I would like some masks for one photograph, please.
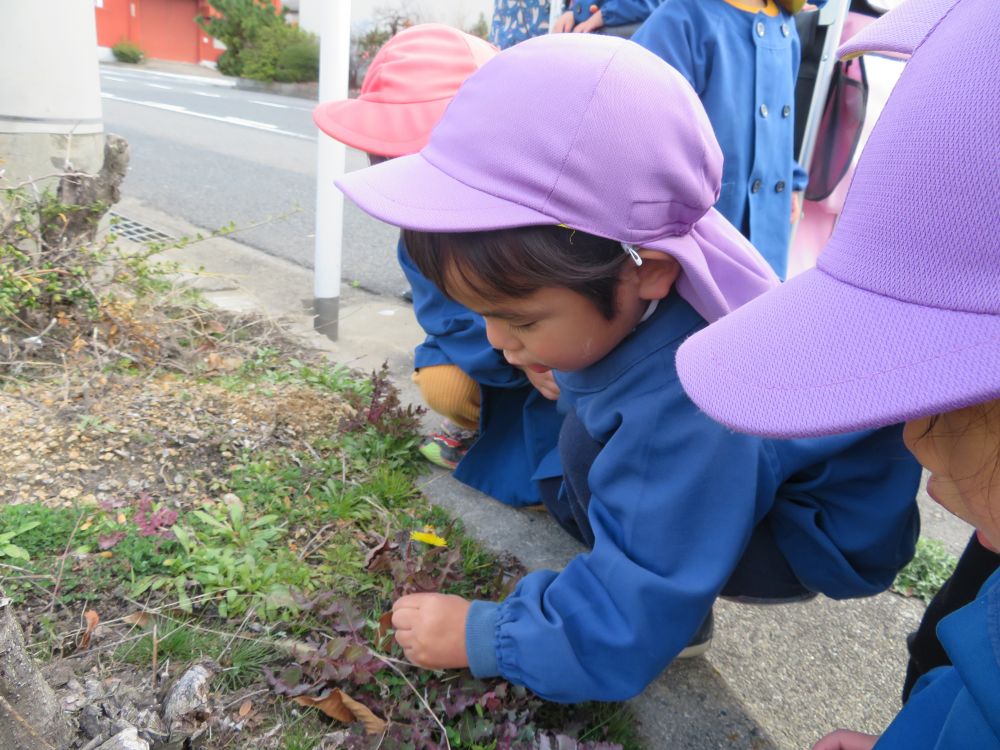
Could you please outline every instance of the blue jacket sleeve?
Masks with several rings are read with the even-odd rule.
[[[529,382],[523,372],[509,365],[500,353],[488,343],[483,319],[477,314],[448,298],[420,273],[409,257],[401,238],[397,247],[398,261],[412,289],[414,311],[420,325],[428,335],[424,343],[418,346],[415,356],[415,368],[453,363],[480,384],[501,388],[517,388]]]
[[[835,599],[874,595],[889,587],[899,571],[912,558],[919,529],[919,513],[915,498],[922,470],[903,444],[901,424],[881,429],[799,440],[771,441],[783,481],[768,519],[778,544],[802,584]]]
[[[609,0],[599,4],[605,26],[618,26],[643,22],[656,8],[662,0]]]
[[[757,485],[773,488],[773,478],[757,481],[761,471],[770,474],[758,438],[734,434],[703,416],[682,394],[668,399],[656,397],[634,399],[620,411],[602,405],[603,418],[619,423],[591,468],[589,516],[596,540],[591,552],[574,557],[562,572],[537,571],[525,577],[511,595],[499,605],[474,604],[466,624],[467,651],[474,671],[482,677],[494,670],[508,680],[525,685],[549,701],[622,700],[639,693],[688,643],[736,564],[757,519],[767,508],[756,508]]]
[[[706,73],[709,66],[707,57],[711,52],[709,38],[698,29],[705,21],[694,18],[685,0],[665,0],[635,32],[631,39],[658,56],[675,68],[687,79],[701,98],[704,93],[707,84]]]

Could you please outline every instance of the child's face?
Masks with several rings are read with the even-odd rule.
[[[459,279],[449,285],[449,293],[455,300],[484,317],[487,336],[492,346],[503,351],[505,357],[513,366],[539,373],[551,370],[570,371],[581,369],[597,362],[615,348],[636,326],[647,306],[636,288],[636,274],[626,269],[616,291],[617,300],[616,313],[612,320],[606,319],[591,301],[577,292],[561,287],[545,287],[526,297],[512,298],[482,298]]]
[[[921,464],[932,473],[927,489],[932,498],[953,513],[978,528],[980,541],[988,548],[1000,551],[1000,399],[947,413],[934,418],[927,418],[906,422],[903,435],[907,446]]]

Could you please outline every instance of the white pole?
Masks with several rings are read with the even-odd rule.
[[[333,182],[345,173],[346,146],[324,134],[318,133],[317,156],[317,197],[314,265],[314,328],[336,341],[338,337],[339,303],[343,233],[343,196]],[[351,7],[351,0],[331,0],[322,4],[319,97],[321,102],[348,98]]]
[[[0,173],[5,172],[10,183],[41,178],[70,168],[96,174],[103,164],[104,142],[97,49],[96,23],[93,3],[76,0],[53,0],[27,3],[16,0],[0,0],[0,98]],[[56,180],[50,177],[41,187],[54,187]]]

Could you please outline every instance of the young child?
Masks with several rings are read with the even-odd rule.
[[[665,0],[631,38],[674,66],[694,87],[708,114],[724,156],[721,193],[715,207],[752,242],[782,279],[786,274],[791,225],[799,212],[800,194],[807,184],[806,173],[796,162],[794,152],[794,93],[800,58],[800,45],[793,14],[803,6],[802,1],[748,0]]]
[[[348,196],[376,217],[401,226],[416,266],[450,296],[484,316],[489,339],[513,364],[538,373],[554,370],[567,416],[559,440],[566,481],[543,498],[555,519],[592,549],[572,560],[561,573],[539,570],[522,579],[515,592],[500,604],[430,593],[402,597],[394,605],[395,636],[412,662],[432,668],[470,666],[477,676],[499,675],[554,700],[622,699],[637,693],[688,645],[705,647],[713,601],[718,595],[790,602],[821,592],[838,598],[870,595],[886,588],[912,554],[918,522],[914,497],[920,470],[903,449],[899,427],[820,440],[780,442],[733,434],[700,414],[681,389],[674,371],[674,352],[685,337],[778,283],[774,273],[740,234],[711,207],[718,195],[722,158],[704,111],[689,84],[669,66],[636,44],[612,37],[572,34],[534,38],[505,51],[466,81],[421,153],[348,175],[339,184]],[[863,498],[855,494],[859,483],[871,483]]]
[[[678,370],[685,389],[709,414],[737,430],[781,437],[826,434],[905,421],[905,443],[931,474],[927,490],[933,499],[977,528],[978,541],[988,550],[1000,550],[1000,248],[996,234],[1000,205],[998,117],[1000,110],[1000,17],[992,0],[911,0],[868,27],[841,50],[849,54],[875,50],[912,54],[860,158],[840,219],[816,267],[691,338],[678,352]],[[1000,749],[1000,573],[992,574],[973,601],[939,622],[938,635],[953,665],[940,667],[921,677],[903,709],[881,737],[839,730],[820,741],[815,750]],[[953,199],[958,192],[977,196],[974,208]]]
[[[448,299],[413,266],[401,239],[397,247],[397,258],[412,287],[415,315],[428,337],[415,351],[414,376],[427,405],[450,421],[421,445],[421,452],[434,463],[454,470],[457,479],[511,506],[540,503],[538,482],[558,483],[560,471],[556,446],[561,418],[552,399],[558,394],[550,378],[535,377],[509,365],[487,341],[482,317]],[[372,163],[419,151],[462,82],[498,51],[483,40],[442,24],[421,24],[398,33],[381,48],[370,65],[357,98],[320,104],[313,113],[316,124],[329,136],[368,153]]]
[[[583,33],[595,32],[617,27],[634,30],[637,25],[645,21],[662,0],[554,0],[562,3],[563,11],[553,27],[553,33],[564,33],[568,32]],[[619,33],[618,36],[628,35]]]

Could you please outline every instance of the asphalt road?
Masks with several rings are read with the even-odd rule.
[[[251,246],[308,268],[313,267],[316,200],[315,179],[317,130],[311,121],[312,100],[235,89],[227,79],[181,76],[102,65],[101,76],[105,129],[127,138],[131,149],[130,169],[122,192],[148,205],[210,231],[234,221],[242,229],[235,238]],[[342,269],[343,280],[382,294],[399,294],[407,285],[394,259],[397,230],[372,219],[347,202],[345,206]],[[361,152],[348,150],[348,171],[367,165]]]

